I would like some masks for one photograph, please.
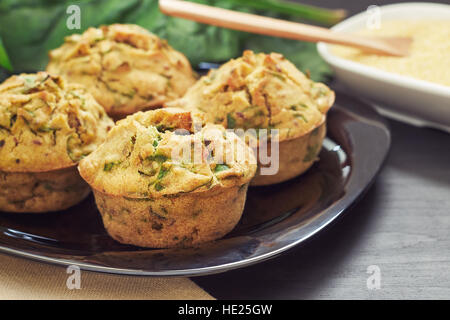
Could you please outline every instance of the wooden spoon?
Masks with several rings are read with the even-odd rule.
[[[161,11],[167,15],[179,17],[203,23],[237,30],[254,33],[312,42],[324,42],[355,47],[367,52],[387,55],[400,56],[408,55],[412,39],[405,37],[375,37],[361,36],[353,34],[337,33],[325,28],[266,17],[224,9],[214,7],[190,2],[177,0],[159,0],[159,6]]]

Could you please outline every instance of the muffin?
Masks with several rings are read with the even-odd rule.
[[[91,152],[105,139],[107,132],[113,125],[113,121],[108,117],[103,109],[82,86],[66,84],[59,76],[52,76],[44,72],[33,74],[23,74],[11,77],[0,85],[0,210],[14,212],[41,212],[63,210],[81,201],[90,191],[89,187],[78,174],[76,167],[79,160]]]
[[[79,170],[81,175],[93,189],[97,205],[102,217],[105,228],[111,237],[122,243],[157,248],[187,246],[220,238],[233,229],[240,219],[244,206],[248,184],[254,175],[257,167],[253,151],[234,133],[228,132],[221,126],[210,124],[202,127],[202,118],[194,113],[174,108],[167,108],[133,114],[118,122],[108,135],[106,142],[79,163]]]
[[[111,117],[120,118],[138,111],[160,107],[164,103],[179,98],[195,81],[195,76],[189,62],[185,56],[168,45],[166,41],[159,38],[145,29],[135,25],[128,25],[114,24],[109,26],[103,26],[99,28],[90,28],[82,34],[76,34],[66,37],[63,45],[49,53],[50,60],[46,70],[51,73],[65,76],[70,81],[84,85]]]
[[[277,138],[279,157],[277,174],[260,174],[261,167],[270,167],[273,163],[265,164],[258,155],[259,166],[257,174],[251,183],[253,185],[264,185],[282,182],[299,175],[307,170],[317,159],[326,131],[326,114],[334,101],[334,92],[325,85],[311,80],[280,54],[255,54],[251,51],[245,51],[242,57],[229,61],[216,70],[212,70],[187,91],[183,97],[167,104],[166,107],[177,107],[190,111],[203,112],[208,122],[220,124],[230,129],[240,128],[245,130],[255,129],[258,147],[267,144],[267,153],[271,156],[272,143]]]

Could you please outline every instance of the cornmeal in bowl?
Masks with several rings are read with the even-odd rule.
[[[42,212],[66,209],[82,200],[90,191],[89,187],[78,174],[76,166],[81,158],[89,154],[105,139],[107,132],[113,125],[113,121],[108,117],[103,109],[83,87],[65,83],[62,78],[43,72],[35,74],[23,74],[11,77],[0,85],[0,210],[15,212]]]
[[[138,111],[160,107],[163,103],[173,100],[183,95],[189,86],[194,84],[196,79],[189,62],[185,56],[168,45],[166,41],[159,38],[145,29],[135,25],[128,25],[115,24],[108,26],[103,26],[99,28],[90,28],[82,34],[75,34],[65,38],[65,44],[49,53],[50,61],[47,67],[47,71],[65,76],[69,81],[84,85],[105,109],[107,113],[115,118],[120,118]]]
[[[378,36],[409,37],[413,40],[411,46],[408,56],[399,57],[375,54],[363,52],[358,49],[341,46],[333,46],[331,52],[339,57],[354,61],[365,65],[389,72],[450,87],[450,53],[450,21],[446,20],[394,20],[390,21],[382,21],[379,28],[365,29],[356,33],[368,36]]]
[[[234,133],[228,132],[221,126],[210,124],[202,127],[203,120],[194,113],[176,108],[167,108],[133,114],[118,122],[108,135],[106,142],[80,162],[79,169],[81,175],[93,189],[97,205],[108,233],[119,242],[145,247],[163,247],[186,246],[220,238],[233,229],[242,215],[248,184],[255,174],[256,168],[256,160],[251,149]]]
[[[262,129],[270,130],[265,139],[272,140],[276,137],[279,142],[279,150],[271,150],[272,143],[267,143],[268,154],[279,152],[279,167],[276,174],[264,175],[258,173],[251,183],[253,185],[264,185],[282,182],[299,175],[308,169],[317,159],[326,131],[326,114],[334,101],[334,92],[325,85],[312,81],[281,55],[276,53],[266,54],[255,54],[251,51],[245,51],[242,57],[229,61],[216,70],[212,70],[187,91],[183,97],[167,104],[168,107],[177,107],[192,111],[202,112],[209,122],[220,124],[229,129],[254,129],[258,132]],[[259,168],[265,166],[258,156]]]

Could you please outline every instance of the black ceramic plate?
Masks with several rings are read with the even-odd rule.
[[[272,257],[304,241],[323,229],[344,212],[369,186],[380,169],[390,146],[390,134],[384,122],[372,108],[362,102],[338,93],[336,105],[330,110],[328,120],[328,137],[325,141],[318,162],[305,174],[288,182],[271,186],[250,188],[243,216],[237,227],[223,239],[192,248],[182,249],[145,249],[120,244],[111,239],[104,230],[92,196],[76,206],[64,212],[41,214],[22,214],[0,213],[0,250],[38,260],[64,265],[75,264],[84,269],[98,271],[123,274],[162,276],[190,276],[221,272],[259,262]]]

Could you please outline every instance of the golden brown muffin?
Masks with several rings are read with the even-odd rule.
[[[34,74],[23,74],[11,77],[0,85],[0,210],[16,212],[40,212],[62,210],[80,202],[89,192],[89,187],[81,178],[76,169],[77,161],[91,152],[104,141],[108,130],[113,126],[113,122],[90,94],[82,86],[66,84],[59,76],[52,76],[45,72]]]
[[[50,73],[63,75],[70,81],[84,85],[94,97],[105,109],[107,113],[115,118],[121,118],[136,111],[160,107],[164,103],[175,99],[183,95],[188,88],[195,83],[195,77],[189,62],[185,56],[168,45],[166,41],[136,25],[128,25],[115,24],[108,26],[103,26],[99,28],[90,28],[82,34],[75,34],[65,38],[65,44],[49,53],[50,59],[47,69]]]
[[[248,183],[256,172],[256,160],[251,149],[233,133],[225,131],[224,127],[210,124],[202,128],[201,118],[190,112],[173,108],[136,113],[118,122],[108,135],[106,142],[80,162],[79,169],[81,176],[93,187],[97,205],[102,216],[104,225],[109,234],[119,242],[146,247],[163,247],[186,246],[220,238],[233,229],[240,219],[243,210]]]
[[[334,101],[334,93],[326,85],[312,81],[281,55],[276,53],[266,54],[255,54],[251,51],[245,51],[242,57],[229,61],[216,70],[212,70],[187,91],[182,98],[165,105],[171,107],[177,107],[192,111],[200,111],[205,114],[207,121],[223,125],[227,128],[255,129],[259,131],[263,129],[277,129],[279,142],[279,169],[276,175],[260,175],[259,170],[251,185],[263,185],[281,182],[297,176],[307,170],[316,161],[326,131],[325,126],[326,114]],[[268,140],[274,138],[269,131]],[[270,155],[271,143],[268,147]]]

